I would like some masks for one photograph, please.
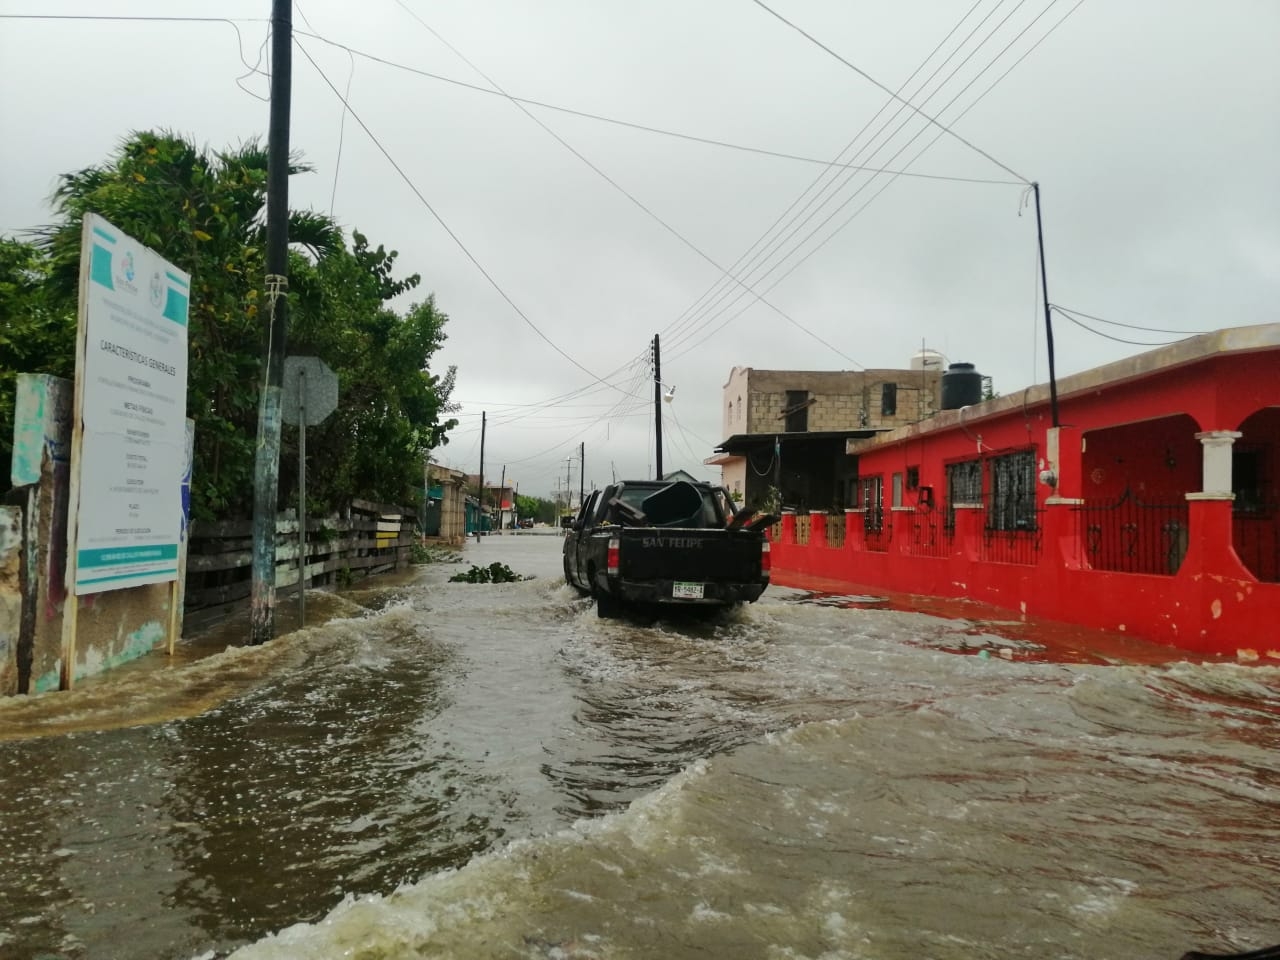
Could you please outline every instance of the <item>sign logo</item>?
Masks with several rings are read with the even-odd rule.
[[[136,294],[137,290],[133,283],[136,276],[136,272],[133,253],[127,250],[120,253],[116,259],[116,273],[115,278],[118,286],[122,287]]]

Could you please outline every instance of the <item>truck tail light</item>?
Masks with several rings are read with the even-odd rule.
[[[768,575],[771,571],[771,548],[769,540],[763,540],[761,546],[760,567],[762,575]]]
[[[607,547],[606,570],[608,576],[618,576],[620,567],[619,559],[620,555],[620,538],[611,538],[608,543]]]

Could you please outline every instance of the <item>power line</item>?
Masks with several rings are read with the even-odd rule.
[[[1105,339],[1124,344],[1142,346],[1162,346],[1177,342],[1177,340],[1150,342],[1136,341],[1118,337],[1096,330],[1060,308],[1051,306],[1050,309],[1057,312],[1061,316],[1081,328]]]
[[[899,96],[877,80],[806,31],[771,8],[761,0],[751,0],[758,6],[797,32],[884,92],[900,100],[911,110],[973,150],[1025,184],[1029,185],[1031,181],[1021,175],[957,133],[935,118],[927,114]]]
[[[346,105],[349,101],[352,83],[354,78],[355,60],[351,55],[350,60],[350,68],[344,96],[344,109],[341,117],[338,142],[330,204],[330,216],[333,215],[340,172],[345,134],[345,123],[349,110]]]
[[[1079,1],[1070,9],[962,111],[951,121],[953,125],[966,115],[984,99],[1019,65],[1054,32],[1083,4],[1084,0]],[[896,177],[892,177],[824,239],[794,263],[765,289],[765,294],[770,292],[841,232],[893,183]],[[1050,0],[1049,4],[1016,36],[958,93],[939,112],[945,111],[1009,50],[1012,45],[1060,0]],[[686,339],[682,349],[671,358],[676,360],[704,342],[745,311],[748,307],[743,307],[692,344]],[[940,131],[914,155],[906,165],[908,169],[943,136],[946,131]],[[792,254],[832,218],[833,213],[791,250]],[[894,159],[924,133],[927,127],[919,131],[895,154]],[[861,188],[834,212],[839,212],[861,192]]]
[[[565,359],[597,381],[613,387],[566,352],[540,329],[523,311],[455,233],[399,165],[368,126],[350,105],[300,41],[295,41],[299,49],[319,74],[322,79],[414,194],[469,260],[493,288],[512,309],[540,338]]]
[[[765,299],[732,274],[581,153],[531,112],[521,103],[506,92],[501,86],[467,58],[401,0],[395,1],[436,38],[474,70],[522,112],[571,153],[693,252],[723,274],[730,278],[756,297],[758,301],[829,349],[853,363],[857,362],[785,312]]]
[[[778,254],[773,265],[765,269],[764,263],[759,264],[753,272],[763,270],[756,282],[761,281],[780,268],[842,210],[874,183],[878,175],[873,175],[862,183],[856,190],[835,208],[814,228],[784,253]],[[897,178],[892,176],[838,228],[801,258],[765,289],[771,291],[851,222],[876,200]],[[978,44],[951,71],[943,81],[924,100],[925,105],[939,94],[956,74],[980,52],[1019,9],[1025,4],[1026,0],[1019,0],[1015,5]],[[712,315],[704,318],[693,328],[685,331],[677,340],[682,341],[685,349],[674,356],[682,355],[703,342],[745,310],[739,310],[705,336],[693,343],[688,342],[698,329],[704,328],[740,301],[742,297],[736,297]],[[996,4],[917,89],[917,94],[923,90],[998,10],[1004,0],[999,0]],[[940,113],[948,108],[980,78],[1019,39],[1043,16],[1043,12],[1029,23],[974,77],[944,105]],[[800,221],[785,237],[779,237],[768,245],[777,249],[816,217],[822,211],[820,207]],[[890,144],[894,139],[912,120],[912,115],[907,115],[872,154],[872,158]],[[927,130],[928,126],[923,126],[894,153],[888,162],[892,162]],[[900,106],[874,134],[871,142],[875,141],[906,108]],[[842,190],[853,178],[851,173],[836,191]],[[951,36],[969,14],[967,13],[947,37]],[[940,133],[926,146],[926,150],[941,137]],[[801,215],[797,214],[787,225],[795,224]],[[914,162],[926,151],[921,151],[910,163]],[[1050,7],[1058,1],[1050,0]],[[870,142],[861,152],[870,148]]]
[[[522,458],[514,459],[508,458],[506,462],[510,464],[520,464],[545,458],[560,451],[599,424],[636,416],[647,416],[647,400],[634,392],[638,385],[647,380],[647,371],[643,366],[632,361],[633,372],[627,383],[625,395],[621,398],[605,413],[593,419],[579,430],[557,444],[539,453]],[[520,415],[503,422],[508,424],[531,414]]]
[[[539,453],[527,457],[516,459],[508,459],[504,462],[510,465],[526,463],[545,458],[558,453],[571,445],[595,426],[599,425],[600,421],[589,424],[551,447],[547,448]]]
[[[691,429],[683,427],[672,408],[672,415],[673,419],[681,429],[703,444],[713,449],[716,445],[698,434]]]
[[[1064,314],[1068,314],[1105,324],[1144,332],[1157,333],[1180,334],[1187,336],[1193,336],[1202,334],[1208,331],[1189,331],[1148,327],[1109,320],[1055,304],[1050,304],[1051,309],[1055,309]]]
[[[81,14],[0,14],[0,19],[88,21],[131,21],[154,22],[209,22],[232,23],[269,23],[271,18],[175,16],[111,15]]]
[[[771,273],[780,268],[786,260],[797,252],[844,208],[854,201],[859,195],[874,183],[878,175],[874,175],[862,183],[856,190],[825,217],[821,223],[807,234],[787,251],[777,256],[776,261],[770,268],[764,270],[764,263],[760,264],[750,272],[764,271],[756,282],[762,281]],[[934,91],[928,95],[923,102],[926,104],[939,94],[956,74],[976,56],[981,49],[987,45],[995,35],[1024,4],[1027,0],[1020,0],[1016,4],[960,63],[956,65]],[[839,228],[796,263],[766,289],[766,293],[775,288],[782,279],[789,275],[814,253],[828,242],[886,190],[897,178],[891,177],[872,196],[869,200],[865,203]],[[998,0],[997,4],[982,19],[947,58],[943,60],[927,79],[917,88],[916,93],[920,93],[955,56],[974,35],[998,10],[1003,0]],[[948,102],[939,113],[947,109],[983,75],[1008,50],[1010,46],[1023,36],[1048,9],[1048,8],[1029,23],[995,57],[956,94]],[[704,327],[740,301],[742,297],[737,297],[710,316],[705,318],[693,328],[685,331],[677,338],[677,343],[682,340],[686,343],[686,353],[688,348],[687,342],[697,329]],[[786,236],[777,238],[769,244],[761,254],[765,254],[770,246],[776,250],[819,214],[821,206],[800,221]],[[888,136],[884,141],[870,156],[873,157],[890,144],[893,140],[911,121],[912,117],[908,115]],[[917,139],[929,128],[925,126],[919,130],[894,153],[888,162],[893,162],[898,157]],[[873,136],[872,142],[881,135],[896,118],[902,114],[905,108],[901,106],[885,122]],[[842,190],[854,177],[850,174],[836,191]],[[787,223],[788,227],[796,223],[803,211]],[[947,37],[951,36],[964,20],[963,18]],[[929,148],[941,136],[940,132],[930,143]],[[870,147],[870,143],[859,152],[863,152]],[[1059,0],[1050,0],[1051,7]],[[704,342],[708,337],[704,337],[696,343]],[[720,329],[726,324],[722,324],[714,330]],[[741,310],[730,318],[740,315]],[[805,209],[812,205],[811,200]],[[925,62],[933,56],[932,52]],[[905,82],[900,90],[906,87]],[[916,72],[923,68],[923,64]],[[766,255],[766,262],[770,258]],[[964,17],[966,18],[973,8]],[[827,192],[825,187],[822,192]],[[867,125],[874,121],[875,117]]]
[[[687,431],[676,414],[674,408],[674,404],[669,410],[672,420],[676,427],[682,442],[690,457],[692,463],[696,463],[701,464],[703,458],[699,457],[695,451],[689,437],[692,431]],[[709,448],[713,450],[715,445],[709,443],[695,434],[693,434],[694,438],[698,440]]]
[[[500,89],[495,91],[419,70],[360,51],[312,32],[296,31],[298,35],[311,37],[317,40],[346,50],[352,59],[352,72],[348,80],[348,96],[341,95],[321,70],[321,76],[345,105],[339,140],[339,165],[346,113],[351,112],[348,99],[351,79],[354,72],[354,56],[361,56],[392,66],[489,94],[500,94],[518,105],[523,103],[645,131],[718,146],[811,163],[822,164],[829,169],[833,166],[840,169],[918,177],[928,179],[986,184],[1009,184],[1013,181],[916,173],[905,170],[892,170],[825,161],[689,135],[610,118],[532,100],[514,97]],[[357,118],[358,122],[400,174],[477,268],[521,317],[558,352],[591,376],[596,377],[546,337],[510,299],[472,255],[416,188],[365,124]],[[683,242],[724,274],[729,275],[727,271],[680,234],[637,199],[587,160],[552,131],[543,125],[546,130],[582,160]],[[26,15],[30,19],[135,20],[210,22],[224,22],[235,27],[230,18],[195,17],[89,16]],[[858,366],[856,361],[779,308],[767,301],[736,277],[730,277],[734,282],[780,316],[834,352]],[[443,42],[449,44],[409,8],[402,3],[400,5]],[[331,204],[336,194],[338,171],[336,167]],[[262,18],[237,18],[244,22],[262,22]],[[319,72],[319,67],[304,49],[304,53]],[[9,18],[17,18],[25,15],[0,15]],[[457,50],[450,46],[465,61],[469,63]],[[531,113],[530,118],[542,125]],[[250,66],[251,72],[261,72]]]
[[[766,242],[772,233],[806,196],[823,182],[832,171],[834,164],[845,156],[893,101],[892,97],[866,122],[832,160],[832,166],[825,167],[751,245],[733,263],[730,269],[736,271],[746,260],[749,266],[757,258],[750,255]],[[720,302],[728,288],[722,276],[661,332],[672,335],[671,345],[676,345],[681,328],[692,322]],[[973,4],[957,23],[916,68],[898,90],[904,89],[925,66],[980,4],[981,0],[974,0]],[[836,174],[829,183],[816,192],[803,209],[807,210],[817,198],[823,195],[838,178]],[[869,144],[852,153],[849,160],[859,160]],[[712,297],[712,302],[706,303],[708,297]]]
[[[606,376],[606,380],[613,377],[618,373],[632,370],[630,376],[622,387],[609,383],[612,388],[620,392],[624,395],[609,406],[611,412],[629,399],[642,400],[644,398],[635,392],[639,387],[639,379],[643,374],[642,355],[637,356]],[[544,401],[540,404],[515,406],[535,406],[539,408],[554,405],[559,405],[562,400],[578,395],[585,396],[602,391],[599,386],[589,386]],[[536,415],[532,410],[526,413],[507,416],[500,420],[500,424],[511,424]],[[599,419],[606,419],[611,415],[607,412]],[[499,411],[499,417],[511,411]]]
[[[602,387],[598,383],[594,383],[529,404],[529,406],[543,406],[561,403],[566,400],[578,396],[585,397],[602,391]],[[611,381],[613,377],[630,369],[643,360],[644,353],[639,353],[603,377],[603,381]],[[616,389],[615,385],[609,383],[605,385]],[[508,404],[503,406],[512,406]]]
[[[236,34],[239,59],[248,72],[235,78],[234,82],[242,91],[263,102],[269,102],[269,97],[258,94],[243,85],[242,81],[253,75],[268,75],[261,67],[265,49],[270,39],[270,18],[244,18],[173,16],[108,15],[8,14],[0,14],[0,20],[86,21],[105,22],[206,23],[217,23],[229,25]],[[268,29],[263,41],[258,48],[257,59],[254,64],[250,64],[244,54],[244,38],[237,24],[268,24]]]
[[[516,409],[527,408],[535,408],[542,409],[546,407],[546,403],[520,403],[473,399],[460,399],[456,402],[469,407],[485,407],[488,411],[498,408],[500,412],[511,413]],[[559,407],[567,409],[583,409],[588,408],[603,409],[613,407],[613,403],[561,403]],[[457,416],[479,416],[479,413],[471,414],[462,413]]]
[[[358,57],[488,95],[496,95],[523,104],[658,135],[749,153],[828,167],[833,165],[849,169],[891,173],[895,171],[836,163],[818,158],[788,153],[665,129],[528,98],[518,97],[498,89],[490,89],[400,63],[328,38],[316,32],[295,30],[293,35],[307,37],[344,50],[353,57]],[[237,23],[270,23],[269,18],[117,15],[71,14],[0,14],[0,19],[88,21],[225,23],[233,26]],[[1023,177],[1013,181],[996,179],[902,171],[902,175],[916,178],[979,184],[1011,185],[1028,183]],[[418,17],[410,8],[404,7],[412,16]]]
[[[561,431],[577,426],[593,426],[606,420],[613,422],[643,415],[648,415],[642,410],[633,409],[628,412],[615,412],[608,415],[587,415],[575,417],[558,418],[553,420],[545,420],[536,418],[531,422],[526,422],[520,427],[521,432],[554,430]],[[510,421],[502,421],[496,422],[490,418],[489,427],[509,425]]]
[[[250,65],[243,55],[243,41],[236,23],[227,22],[235,30],[237,37],[238,54],[247,72],[235,78],[234,82],[241,90],[262,102],[270,103],[270,97],[258,94],[244,85],[243,81],[254,75],[259,75],[267,77],[269,82],[269,56],[268,47],[271,37],[272,25],[268,24],[262,43],[258,47],[257,58],[254,64]],[[268,60],[268,67],[266,71],[260,69],[265,56]]]
[[[832,161],[676,131],[594,113],[512,94],[504,94],[501,90],[488,88],[418,68],[373,54],[313,32],[295,31],[295,35],[307,37],[343,50],[352,55],[393,68],[490,96],[496,96],[529,106],[647,133],[731,150],[825,167],[835,166],[845,169],[875,172],[894,172]],[[903,175],[915,178],[985,185],[1021,185],[1021,181],[902,171]]]

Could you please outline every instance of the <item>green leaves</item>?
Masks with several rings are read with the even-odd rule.
[[[50,264],[36,245],[0,237],[0,467],[5,478],[9,477],[12,448],[16,379],[18,373],[47,373],[64,377],[74,374],[75,312],[50,300],[47,283]]]
[[[418,285],[417,275],[399,279],[393,274],[397,253],[371,247],[364,235],[355,230],[351,248],[339,241],[314,263],[291,263],[291,288],[296,294],[291,340],[293,352],[313,354],[325,360],[339,376],[340,407],[321,427],[308,429],[308,450],[323,449],[325,453],[308,464],[308,494],[317,509],[336,508],[357,490],[360,496],[384,502],[417,502],[421,495],[424,459],[457,421],[445,419],[454,374],[440,378],[430,373],[430,361],[445,339],[446,316],[436,308],[433,297],[409,307],[403,314],[389,307],[387,302]],[[281,462],[282,483],[291,496],[296,479],[296,465]]]
[[[559,511],[558,507],[553,501],[524,495],[516,495],[517,514],[521,519],[532,518],[539,522],[554,523]]]
[[[0,238],[0,455],[7,464],[12,434],[13,382],[18,371],[73,376],[76,305],[83,214],[97,212],[192,275],[188,415],[197,422],[192,507],[195,519],[231,519],[250,516],[262,357],[269,305],[263,292],[267,153],[255,140],[213,154],[170,132],[131,133],[105,162],[60,176],[53,200],[55,222],[36,231],[36,245]],[[290,352],[317,354],[340,374],[340,410],[307,437],[313,466],[308,485],[318,508],[333,508],[356,496],[385,501],[417,502],[424,457],[456,422],[448,418],[453,369],[442,378],[430,374],[429,361],[443,342],[446,318],[430,298],[400,314],[388,302],[419,286],[420,276],[395,277],[396,254],[354,232],[350,248],[334,220],[313,210],[290,213]],[[282,505],[296,483],[296,462],[287,449],[281,463]],[[291,174],[312,169],[292,158]]]
[[[456,574],[449,578],[450,582],[485,583],[498,583],[517,582],[532,579],[516,573],[508,566],[499,562],[495,562],[483,567],[472,565],[468,571]]]

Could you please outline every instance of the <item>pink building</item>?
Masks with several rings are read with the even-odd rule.
[[[786,513],[774,533],[773,568],[779,583],[791,571],[917,595],[970,598],[1034,616],[1125,632],[1202,654],[1280,659],[1280,324],[1216,331],[1064,379],[1058,383],[1059,427],[1053,426],[1047,385],[952,410],[868,439],[848,441],[847,454],[856,460],[857,493],[843,515],[812,510],[807,516]]]

